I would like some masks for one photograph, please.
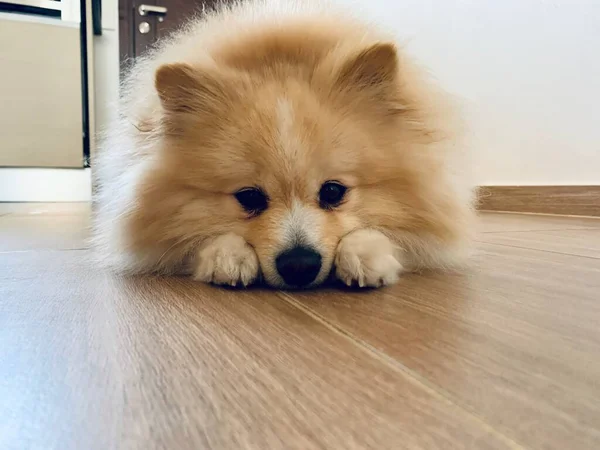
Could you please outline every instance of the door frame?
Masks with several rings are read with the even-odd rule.
[[[133,15],[135,4],[135,0],[118,0],[118,24],[119,46],[119,56],[121,71],[121,75],[122,75],[130,60],[133,53]]]

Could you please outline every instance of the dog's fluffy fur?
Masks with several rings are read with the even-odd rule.
[[[401,271],[460,265],[467,253],[473,218],[472,191],[462,147],[457,140],[458,123],[443,92],[435,88],[386,33],[322,2],[264,0],[237,4],[204,14],[135,63],[125,82],[117,120],[112,124],[98,153],[95,240],[102,261],[123,272],[191,273],[199,280],[227,284],[249,284],[261,276],[271,286],[286,287],[274,264],[279,253],[302,241],[322,255],[322,268],[312,285],[322,283],[331,271],[345,283],[371,287],[395,282]],[[249,217],[232,194],[246,186],[258,186],[269,196],[269,208],[256,217]],[[321,186],[326,180],[336,180],[349,187],[343,204],[331,210],[321,208],[317,197]]]

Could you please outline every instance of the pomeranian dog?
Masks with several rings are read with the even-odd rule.
[[[348,285],[375,287],[393,284],[404,271],[457,266],[467,257],[473,221],[473,192],[458,136],[459,123],[445,94],[434,86],[386,32],[324,2],[263,0],[235,3],[204,14],[136,61],[124,83],[118,114],[97,154],[95,243],[102,261],[118,271],[129,273],[191,274],[197,280],[217,284],[246,286],[260,279],[276,288],[305,288],[319,285],[331,275]]]

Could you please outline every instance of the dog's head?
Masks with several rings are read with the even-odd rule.
[[[425,168],[418,158],[419,147],[431,141],[431,130],[426,129],[414,100],[405,89],[396,49],[392,44],[377,43],[368,47],[328,53],[305,64],[295,62],[243,68],[199,67],[182,64],[165,64],[156,71],[155,82],[162,106],[160,159],[143,190],[142,199],[146,207],[155,211],[153,218],[140,223],[138,232],[164,236],[166,244],[195,243],[230,231],[241,236],[256,250],[264,279],[271,285],[281,287],[305,287],[321,283],[330,274],[339,240],[353,230],[363,227],[405,229],[428,228],[427,212],[430,201],[425,190],[438,168],[429,162]]]

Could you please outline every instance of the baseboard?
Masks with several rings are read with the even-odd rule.
[[[512,212],[566,215],[589,216],[600,216],[600,186],[482,186],[479,190],[479,210]]]
[[[28,168],[0,168],[0,202],[85,202],[91,200],[91,169]]]

